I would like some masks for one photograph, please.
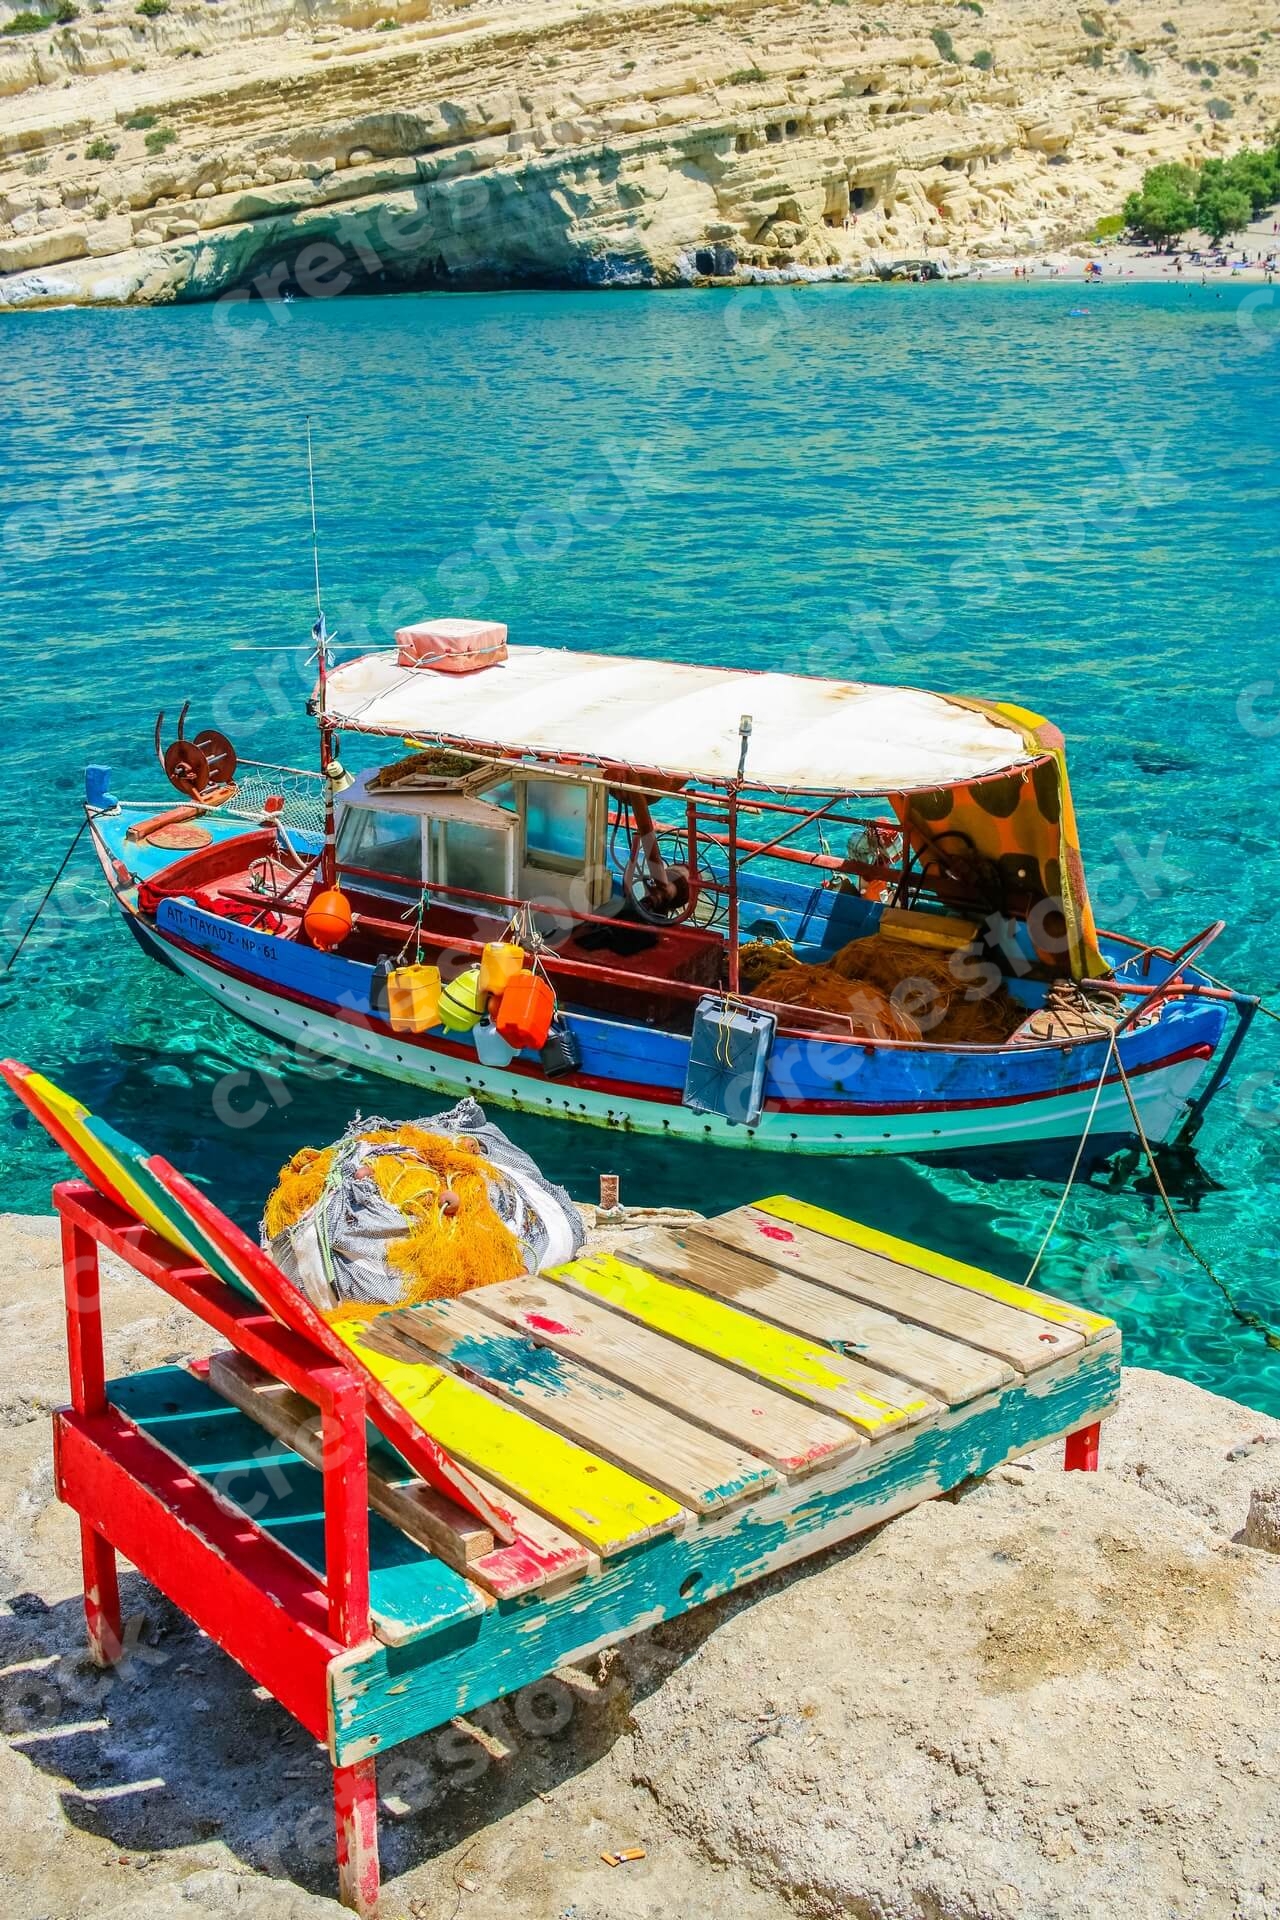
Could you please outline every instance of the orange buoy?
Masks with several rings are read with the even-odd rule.
[[[341,945],[351,932],[353,921],[352,909],[346,895],[339,888],[330,888],[313,897],[306,908],[303,918],[303,926],[314,947],[322,951],[329,951]]]

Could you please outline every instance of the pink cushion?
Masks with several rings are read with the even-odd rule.
[[[396,630],[398,664],[408,667],[423,667],[442,672],[457,674],[472,673],[507,659],[507,628],[505,624],[457,618],[443,618],[416,623]]]

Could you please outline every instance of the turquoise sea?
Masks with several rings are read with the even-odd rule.
[[[123,795],[160,793],[150,736],[158,707],[224,726],[244,754],[298,760],[313,751],[303,709],[312,600],[303,421],[314,417],[326,612],[343,638],[382,643],[407,615],[481,612],[506,620],[517,640],[818,671],[1012,699],[1050,714],[1067,733],[1086,858],[1101,921],[1176,944],[1217,916],[1229,922],[1211,963],[1234,984],[1280,998],[1275,791],[1280,762],[1280,298],[1243,288],[954,285],[659,294],[406,297],[146,312],[10,315],[0,326],[0,657],[5,677],[0,888],[7,951],[77,828],[84,762],[107,762]],[[84,842],[37,933],[0,987],[2,1043],[186,1169],[249,1221],[288,1152],[332,1137],[356,1109],[409,1115],[415,1098],[390,1083],[310,1072],[144,959],[109,912]],[[623,1173],[625,1197],[719,1207],[784,1188],[1021,1278],[1060,1195],[1064,1169],[696,1154],[518,1118],[510,1126],[568,1186],[589,1195],[603,1167]],[[1077,1185],[1040,1275],[1047,1286],[1118,1314],[1129,1354],[1280,1414],[1280,1355],[1242,1328],[1166,1227],[1147,1176],[1123,1156]],[[1193,1152],[1169,1156],[1168,1177],[1192,1237],[1245,1305],[1280,1323],[1280,1029],[1262,1020]],[[0,1206],[45,1211],[60,1156],[10,1101],[0,1111]],[[259,1123],[230,1130],[215,1118],[214,1088],[241,1065],[262,1073]]]

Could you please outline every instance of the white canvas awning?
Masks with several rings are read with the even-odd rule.
[[[345,730],[415,739],[509,758],[570,756],[722,783],[734,779],[739,762],[741,716],[753,719],[745,773],[751,786],[816,793],[884,794],[959,784],[1035,760],[1018,727],[967,703],[919,690],[530,647],[512,647],[507,662],[464,677],[400,666],[393,651],[367,655],[339,667],[328,676],[327,715]]]

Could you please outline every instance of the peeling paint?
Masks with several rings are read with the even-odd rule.
[[[1114,1337],[1086,1347],[1037,1375],[854,1454],[798,1484],[780,1486],[748,1505],[610,1560],[563,1595],[543,1599],[516,1617],[509,1605],[495,1605],[480,1619],[454,1621],[410,1645],[341,1656],[333,1663],[335,1750],[345,1762],[408,1738],[503,1695],[577,1657],[678,1614],[882,1521],[1051,1438],[1089,1424],[1113,1404],[1119,1390],[1120,1341]]]

